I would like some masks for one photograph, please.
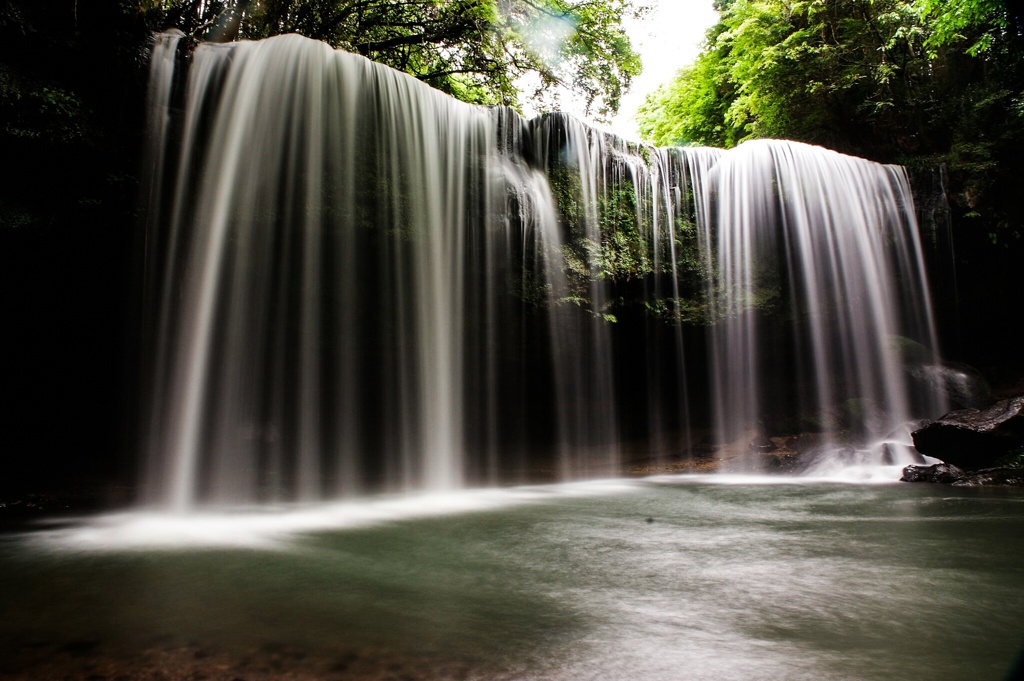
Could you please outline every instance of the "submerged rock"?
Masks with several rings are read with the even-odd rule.
[[[1024,395],[1002,400],[985,409],[964,409],[951,412],[937,420],[928,423],[912,433],[913,442],[919,452],[967,470],[977,470],[993,466],[1001,456],[1013,449],[1024,446]]]

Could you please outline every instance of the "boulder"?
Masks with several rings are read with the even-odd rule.
[[[928,466],[910,465],[904,468],[900,480],[906,482],[954,483],[962,479],[966,475],[963,471],[952,465],[941,463]]]
[[[969,408],[950,412],[939,419],[928,423],[912,433],[913,442],[919,452],[967,470],[976,470],[992,467],[1001,456],[1016,448],[1024,447],[1024,395],[998,401],[986,409]]]

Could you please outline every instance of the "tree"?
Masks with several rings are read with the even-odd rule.
[[[148,9],[160,28],[176,26],[197,39],[231,40],[237,37],[258,38],[294,32],[364,56],[410,74],[462,100],[479,104],[519,106],[520,86],[527,81],[534,83],[532,96],[543,103],[556,104],[561,89],[581,98],[589,113],[603,119],[617,111],[620,98],[642,66],[623,29],[623,19],[644,13],[628,0],[266,0],[174,0]]]
[[[921,16],[929,21],[931,26],[931,34],[926,42],[932,57],[937,56],[938,49],[947,46],[969,44],[964,51],[971,56],[977,56],[990,50],[1000,37],[1011,25],[1008,8],[1005,3],[998,0],[959,0],[955,2],[940,0],[918,0],[916,7]]]
[[[707,49],[698,56],[693,65],[683,68],[672,82],[663,85],[648,97],[637,113],[638,126],[642,137],[662,146],[683,146],[693,144],[728,148],[736,145],[743,132],[727,120],[727,112],[736,95],[733,82],[728,76],[728,51],[724,49]],[[725,28],[719,24],[708,33],[706,44],[716,44],[718,34]]]
[[[700,143],[728,146],[753,137],[786,137],[852,151],[871,152],[882,146],[911,148],[920,141],[915,125],[931,102],[930,93],[923,87],[928,66],[924,56],[924,33],[913,6],[902,0],[736,0],[720,5],[721,21],[709,31],[704,49],[694,65],[680,73],[676,80],[648,99],[640,115],[640,127],[654,142],[672,142],[663,135]]]

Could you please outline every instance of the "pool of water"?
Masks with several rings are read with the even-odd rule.
[[[178,668],[209,678],[276,678],[750,680],[979,680],[1009,678],[1024,639],[1024,493],[1006,489],[956,489],[944,486],[731,479],[685,476],[400,498],[381,497],[357,503],[176,518],[131,514],[79,519],[0,537],[0,673],[25,677],[132,677],[132,669],[163,654],[166,679]],[[168,655],[188,660],[185,668],[166,662]]]

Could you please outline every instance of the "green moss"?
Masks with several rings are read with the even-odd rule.
[[[651,192],[639,192],[633,181],[633,173],[624,166],[621,158],[611,157],[602,175],[608,183],[594,196],[595,204],[588,206],[584,198],[583,184],[578,169],[569,166],[559,154],[552,152],[547,173],[564,239],[561,255],[561,266],[566,279],[567,291],[560,299],[568,300],[609,321],[628,309],[641,309],[649,316],[669,324],[706,324],[712,321],[705,283],[712,269],[700,247],[692,193],[684,176],[670,178],[670,182],[681,185],[682,195],[674,202],[671,215],[663,203],[654,204]],[[778,296],[778,286],[771,286],[760,292],[753,304],[763,307],[773,305]],[[634,148],[635,160],[649,165],[653,160],[649,147]],[[599,311],[591,298],[596,290],[602,290],[605,303]]]

